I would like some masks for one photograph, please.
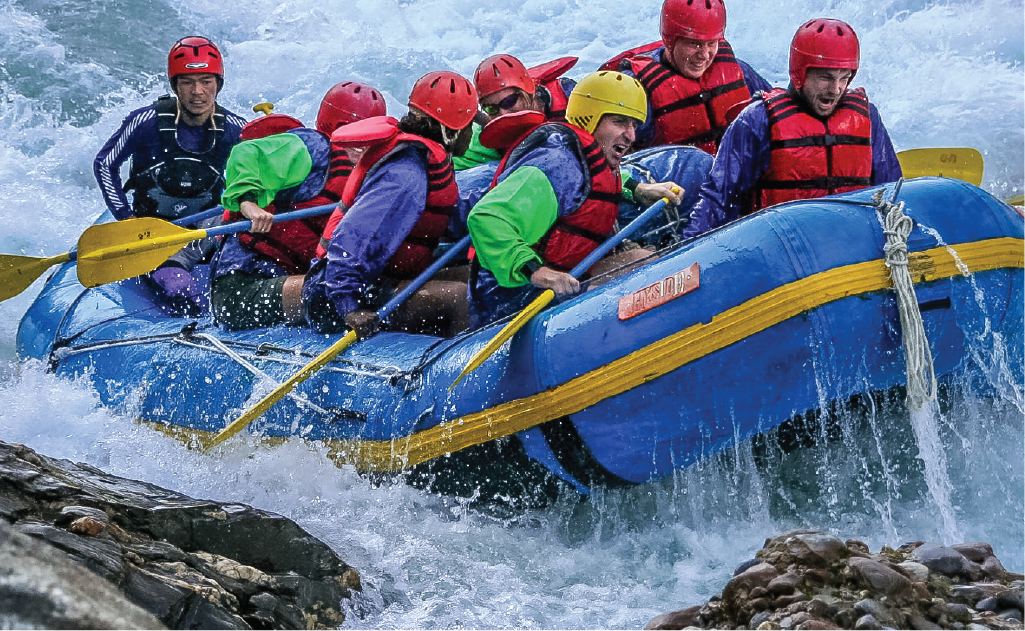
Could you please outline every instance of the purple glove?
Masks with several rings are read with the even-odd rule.
[[[157,269],[150,274],[150,278],[167,301],[166,307],[171,314],[177,316],[199,316],[208,309],[208,301],[205,295],[201,293],[189,271],[177,266],[165,266]]]

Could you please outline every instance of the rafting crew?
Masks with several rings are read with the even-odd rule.
[[[528,110],[501,116],[486,126],[480,139],[486,145],[504,152],[494,187],[469,211],[468,226],[476,252],[469,284],[471,325],[478,326],[520,310],[533,295],[535,288],[551,289],[562,298],[579,292],[581,283],[567,272],[612,235],[624,189],[619,170],[620,162],[633,145],[637,127],[647,119],[647,101],[643,87],[633,78],[614,71],[602,71],[584,77],[571,92],[567,106],[567,123],[547,121],[544,113]],[[594,275],[646,258],[647,250],[631,250],[610,254],[591,267]],[[673,203],[680,203],[680,192],[673,182],[652,184],[631,193],[646,196],[646,204],[665,196]]]
[[[222,55],[216,45],[204,36],[189,36],[176,41],[168,54],[167,73],[174,96],[160,97],[155,103],[131,112],[97,154],[93,170],[107,208],[117,221],[137,217],[157,217],[169,220],[180,219],[214,207],[219,203],[224,182],[223,173],[229,153],[238,142],[245,119],[218,105],[216,99],[224,83],[224,67]],[[196,263],[211,254],[216,245],[214,239],[204,239],[186,247],[147,276],[152,285],[162,296],[165,308],[175,315],[199,315],[207,310],[207,297],[199,289],[191,273]],[[121,182],[120,167],[131,160],[128,182]],[[214,218],[203,225],[216,225],[221,219]],[[128,201],[126,191],[133,191],[132,202]]]
[[[331,134],[342,126],[386,113],[385,98],[372,86],[348,80],[332,87],[322,98],[314,129],[308,129],[297,119],[283,114],[270,114],[248,123],[241,133],[244,141],[235,148],[227,162],[227,183],[222,202],[226,211],[226,221],[252,220],[252,230],[225,237],[211,267],[211,298],[215,319],[230,330],[303,323],[302,286],[328,221],[329,211],[317,216],[274,223],[275,214],[339,202],[355,165],[354,151],[328,141]]]
[[[757,92],[770,90],[772,86],[749,65],[735,57],[732,48],[725,38],[726,12],[723,0],[665,0],[662,6],[660,23],[661,41],[625,51],[602,66],[636,77],[644,87],[649,97],[648,121],[638,129],[637,148],[674,144],[695,146],[713,155],[730,120],[729,115],[734,106],[746,102]]]
[[[303,300],[307,321],[319,332],[338,332],[352,328],[362,340],[377,331],[381,324],[375,311],[432,263],[439,242],[448,232],[456,211],[458,194],[451,157],[465,152],[472,134],[471,123],[478,110],[477,92],[469,80],[451,71],[432,71],[415,82],[408,99],[409,112],[400,120],[389,117],[371,118],[335,131],[332,142],[366,148],[347,184],[339,206],[326,226],[317,259],[305,280]],[[393,313],[388,324],[397,329],[451,335],[466,328],[466,283],[457,277],[451,279],[437,276],[426,283]]]
[[[790,86],[786,89],[774,89],[757,96],[727,129],[688,225],[684,230],[684,238],[695,237],[735,219],[771,205],[845,192],[899,180],[903,173],[891,141],[875,106],[870,103],[864,89],[849,87],[860,65],[860,44],[851,25],[836,19],[817,18],[804,23],[793,36],[789,59]]]

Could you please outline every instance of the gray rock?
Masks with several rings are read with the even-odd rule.
[[[879,630],[883,628],[871,614],[865,614],[856,621],[854,629],[858,630]]]
[[[1012,620],[1018,622],[1023,622],[1023,615],[1020,609],[1013,608],[1000,611],[997,615],[1000,618],[1007,620]]]
[[[969,624],[972,620],[972,610],[966,605],[958,603],[947,603],[945,607],[945,615],[948,619],[965,624]]]
[[[876,560],[857,557],[849,560],[848,565],[856,576],[860,578],[862,584],[886,596],[899,601],[907,601],[912,595],[912,584],[908,578]]]
[[[848,557],[850,553],[842,541],[834,536],[818,532],[793,534],[784,541],[789,546],[789,552],[798,563],[812,567],[826,567],[837,561]]]
[[[771,580],[766,588],[767,592],[774,595],[788,595],[794,593],[801,582],[801,577],[795,573],[789,572]]]
[[[999,583],[972,583],[961,585],[952,585],[950,589],[950,598],[951,600],[972,606],[979,601],[985,598],[992,597],[1006,590],[1006,586]]]
[[[996,612],[1001,608],[996,597],[987,597],[977,603],[974,607],[977,611],[987,611]]]
[[[165,628],[154,616],[128,600],[112,585],[73,561],[47,543],[15,531],[4,520],[0,519],[0,620],[5,628],[151,629]]]
[[[1000,608],[1015,608],[1019,610],[1025,609],[1025,597],[1025,590],[1020,586],[1013,589],[1003,591],[997,594],[996,598]]]
[[[981,565],[987,558],[994,556],[993,550],[990,544],[983,542],[973,542],[954,545],[950,547],[972,561]]]
[[[906,561],[898,564],[909,576],[914,581],[923,583],[927,581],[929,576],[929,569],[925,565],[912,561]]]
[[[854,611],[862,616],[869,615],[876,623],[890,627],[895,627],[900,626],[898,621],[887,607],[878,601],[870,599],[864,599],[855,603],[854,607]]]
[[[982,576],[982,568],[977,564],[972,562],[955,549],[938,544],[926,543],[912,551],[913,557],[932,571],[940,573],[952,578],[963,577],[975,580]]]
[[[198,500],[149,484],[111,476],[87,465],[46,458],[22,446],[0,442],[0,515],[12,520],[19,531],[52,545],[71,563],[76,562],[120,587],[128,599],[156,616],[165,625],[176,628],[337,628],[345,621],[340,602],[361,589],[359,575],[324,544],[282,516],[241,505]],[[135,625],[110,623],[107,627],[130,627]]]
[[[748,624],[749,628],[753,629],[757,629],[761,624],[770,620],[773,614],[764,611],[755,614],[751,619]]]
[[[932,622],[916,612],[909,615],[908,618],[908,628],[919,630],[936,630],[944,628]]]

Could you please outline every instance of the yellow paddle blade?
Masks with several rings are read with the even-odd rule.
[[[0,255],[0,301],[4,301],[21,293],[26,289],[48,269],[54,265],[70,261],[70,252],[47,258],[13,255]]]
[[[449,392],[468,374],[477,368],[519,330],[554,299],[555,293],[551,289],[547,289],[525,308],[511,321],[469,361],[460,374],[449,387]]]
[[[1009,205],[1020,206],[1025,205],[1025,195],[1020,195],[1010,199],[1006,201]]]
[[[203,446],[204,452],[228,439],[241,431],[304,381],[333,359],[357,340],[355,331],[350,331],[341,339],[324,351],[295,375],[279,386],[241,416],[223,429]]]
[[[156,218],[138,218],[128,220],[95,225],[85,230],[78,243],[78,278],[85,287],[92,287],[145,274],[155,269],[191,241],[206,237],[206,231],[186,229]]]
[[[974,148],[923,148],[902,151],[897,154],[905,179],[929,176],[947,177],[961,180],[977,186],[981,185],[983,176],[984,162],[982,154]]]

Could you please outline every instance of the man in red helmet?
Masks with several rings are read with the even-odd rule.
[[[848,89],[860,64],[860,46],[854,30],[841,20],[817,18],[800,26],[790,46],[790,88],[772,90],[746,107],[727,130],[683,237],[693,237],[770,205],[840,193],[898,180],[903,174],[889,136],[874,105],[870,104],[863,89]]]
[[[448,71],[434,71],[418,79],[409,95],[409,113],[399,121],[389,117],[370,118],[335,131],[331,141],[347,146],[366,146],[347,184],[338,210],[331,216],[317,255],[321,257],[313,266],[302,289],[306,320],[319,332],[336,332],[351,327],[361,339],[373,334],[380,326],[375,311],[431,264],[435,248],[447,232],[459,198],[450,156],[463,154],[470,141],[472,121],[478,109],[476,90],[466,78]],[[392,314],[390,325],[404,330],[453,334],[466,327],[465,281],[435,279],[428,282]]]
[[[139,216],[152,216],[170,219],[179,219],[218,205],[222,189],[224,167],[232,147],[239,142],[244,119],[218,105],[215,98],[223,85],[223,59],[217,47],[205,37],[191,36],[178,41],[168,54],[168,76],[175,96],[162,97],[149,106],[133,111],[105,144],[94,160],[94,172],[107,207],[115,219],[121,220]],[[205,297],[199,292],[191,275],[192,266],[214,248],[213,240],[205,240],[182,250],[149,276],[173,313],[196,315],[205,309]],[[131,160],[130,176],[126,184],[121,181],[120,168],[126,160]],[[132,203],[128,201],[126,190],[133,190]]]
[[[614,69],[636,77],[646,89],[649,97],[649,121],[638,130],[638,148],[671,144],[696,146],[713,155],[729,122],[729,113],[734,106],[748,101],[755,92],[771,90],[771,85],[747,64],[735,58],[731,47],[724,38],[726,11],[722,0],[664,0],[661,12],[661,41],[626,51],[603,65],[602,69]]]
[[[386,114],[385,98],[375,89],[363,83],[348,81],[333,86],[322,99],[318,113],[316,130],[307,129],[294,117],[272,114],[251,122],[241,131],[245,141],[235,148],[228,160],[226,189],[222,197],[227,221],[252,220],[251,231],[225,237],[211,267],[211,299],[216,320],[231,330],[272,326],[280,323],[297,324],[303,321],[301,298],[303,281],[328,220],[327,213],[309,218],[272,223],[277,213],[339,202],[355,162],[344,147],[329,144],[329,137],[337,129],[352,122]]]
[[[561,75],[573,67],[578,59],[574,57],[564,57],[532,68],[528,70],[520,60],[510,54],[496,54],[479,63],[474,75],[474,85],[477,92],[483,120],[475,122],[470,146],[464,155],[452,158],[457,171],[500,160],[500,154],[481,145],[478,139],[482,124],[492,118],[517,111],[532,110],[543,112],[549,120],[564,121],[567,98],[576,82]]]

